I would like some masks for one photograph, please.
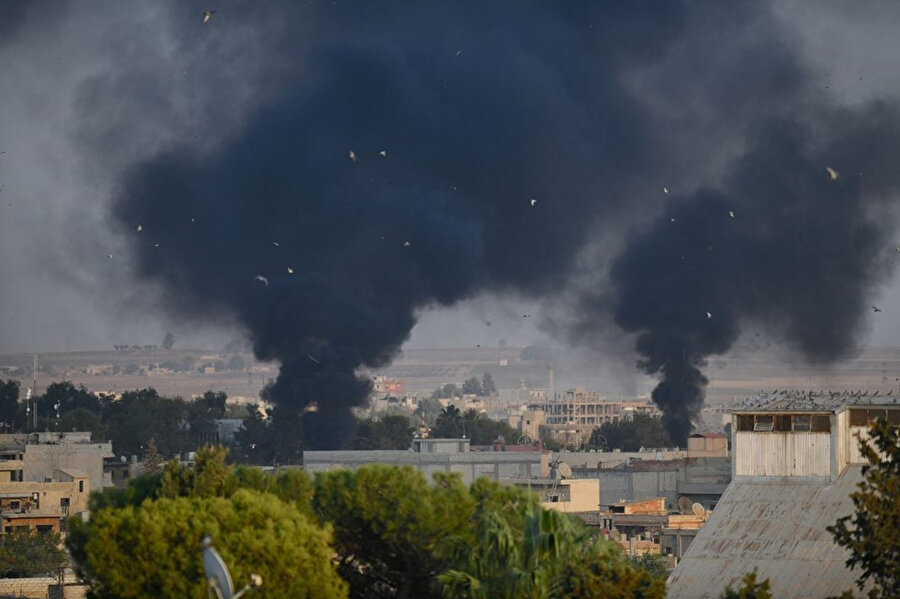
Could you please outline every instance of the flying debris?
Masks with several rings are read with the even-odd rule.
[[[707,319],[711,319],[712,315],[711,313],[707,311],[706,314]]]
[[[379,156],[383,158],[386,158],[387,156],[387,150],[382,150],[379,152]]]
[[[670,192],[668,188],[669,187],[663,187],[663,190],[664,194],[669,194]]]
[[[318,364],[322,363],[311,355],[311,354],[308,353],[306,354],[309,359],[317,364]]]
[[[462,50],[457,50],[456,55],[457,56],[461,55],[462,54]]]
[[[140,225],[137,225],[136,230],[137,232],[141,232],[143,229],[142,225],[138,224]]]
[[[673,216],[671,219],[670,217],[670,221],[673,223],[677,221],[676,220]]]
[[[830,166],[826,166],[826,170],[829,176],[831,181],[837,180],[840,176],[839,172]]]
[[[272,244],[275,248],[280,247],[280,246],[279,242],[275,241],[273,241]]]
[[[492,326],[492,325],[491,321],[484,321],[484,324],[487,326]]]
[[[728,213],[730,218],[735,218],[735,213],[733,211],[729,211],[729,213]]]
[[[214,14],[218,11],[215,10],[208,10],[203,13],[203,17],[202,22],[205,24],[209,22]]]
[[[874,312],[880,312],[883,311],[879,308],[875,306],[872,306]]]
[[[287,269],[287,273],[292,275],[293,274],[295,273],[294,269],[292,267],[288,266]]]
[[[159,244],[158,242],[154,244],[155,249],[160,247],[160,242]]]
[[[107,254],[107,258],[110,259],[114,258],[113,257],[113,255],[111,254]]]
[[[411,242],[407,241],[405,241],[403,245],[405,246],[403,247],[409,247],[411,246]]]
[[[267,278],[261,275],[254,276],[254,280],[258,281],[262,283],[266,286],[268,286],[269,282]]]
[[[528,314],[523,314],[523,318],[528,318],[532,315]]]
[[[530,205],[533,207],[538,203],[536,199],[535,198],[531,198],[530,201]]]
[[[354,150],[350,149],[348,152],[348,156],[349,158],[352,162],[356,162],[357,160],[357,155]]]

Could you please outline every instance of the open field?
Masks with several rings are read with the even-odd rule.
[[[198,372],[198,366],[228,363],[232,355],[209,350],[154,350],[144,351],[107,351],[40,354],[36,391],[41,392],[50,382],[68,380],[96,392],[115,393],[152,386],[164,395],[196,396],[208,390],[223,391],[236,401],[255,401],[264,385],[278,375],[277,364],[258,363],[250,355],[242,355],[244,368],[236,371]],[[867,349],[853,359],[832,366],[810,365],[786,359],[783,354],[763,351],[736,351],[725,357],[711,359],[706,369],[709,378],[708,399],[710,404],[727,404],[751,395],[763,389],[819,389],[852,390],[863,389],[900,392],[900,348]],[[522,348],[464,348],[459,349],[407,350],[391,365],[373,372],[404,380],[408,394],[428,395],[435,387],[490,372],[500,389],[548,387],[550,361],[542,360],[521,360]],[[0,355],[0,377],[21,380],[23,390],[32,386],[32,354]],[[614,384],[600,376],[594,377],[582,375],[586,387],[606,392]],[[652,378],[635,375],[635,395],[648,395],[655,383]],[[147,365],[181,364],[186,361],[194,365],[190,371],[178,372]],[[568,371],[563,361],[552,364],[558,373]],[[558,381],[557,390],[565,388]]]

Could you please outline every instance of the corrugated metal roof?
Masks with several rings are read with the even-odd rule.
[[[759,579],[769,578],[773,597],[821,599],[854,587],[859,571],[852,572],[845,565],[848,553],[834,543],[832,537],[824,528],[852,512],[853,506],[849,497],[862,477],[860,466],[851,466],[837,481],[821,481],[799,478],[784,478],[763,482],[733,481],[669,579],[668,599],[695,599],[718,598],[728,584],[737,588],[744,575],[757,568]]]
[[[833,412],[844,406],[882,406],[887,407],[900,406],[900,395],[896,396],[883,394],[879,391],[813,391],[777,390],[772,392],[764,392],[747,399],[738,407],[730,410],[734,413],[769,411]]]

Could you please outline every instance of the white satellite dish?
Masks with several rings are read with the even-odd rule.
[[[563,479],[571,477],[572,473],[571,467],[567,464],[561,461],[558,465],[559,478]]]
[[[203,563],[205,575],[210,588],[219,599],[233,599],[234,595],[234,589],[230,574],[226,565],[219,554],[211,545],[212,538],[207,536],[203,540]]]
[[[212,538],[208,535],[202,540],[203,562],[204,570],[208,585],[209,595],[217,599],[238,599],[251,589],[260,587],[262,583],[262,577],[256,574],[251,574],[249,584],[235,594],[228,568],[216,550],[212,548]]]
[[[700,504],[696,502],[692,504],[691,508],[694,514],[698,516],[703,516],[706,512],[705,508]]]

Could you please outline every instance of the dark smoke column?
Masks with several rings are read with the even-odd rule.
[[[741,324],[752,323],[764,327],[811,362],[831,362],[852,353],[869,311],[870,297],[888,273],[891,257],[894,210],[900,178],[891,161],[900,151],[900,121],[896,110],[876,103],[851,111],[822,109],[813,117],[756,120],[744,154],[736,160],[720,191],[707,190],[670,200],[663,215],[645,230],[634,235],[612,267],[615,320],[623,329],[637,333],[636,349],[641,357],[639,368],[661,379],[653,394],[673,443],[683,444],[702,405],[707,381],[701,371],[707,357],[726,352],[739,336]]]
[[[233,317],[245,327],[260,359],[280,362],[280,374],[264,395],[281,409],[306,410],[306,440],[311,447],[340,447],[354,428],[353,409],[366,403],[371,383],[358,375],[359,368],[387,365],[411,332],[418,308],[453,303],[489,289],[538,297],[562,289],[598,215],[614,218],[621,186],[649,160],[650,147],[639,107],[620,82],[621,70],[653,56],[677,28],[676,3],[653,3],[652,12],[636,2],[634,12],[591,3],[560,5],[496,2],[484,4],[377,5],[366,3],[314,6],[299,15],[287,6],[283,19],[297,17],[297,29],[259,26],[258,43],[274,43],[284,59],[285,84],[260,96],[267,98],[234,138],[211,154],[176,147],[131,168],[122,178],[114,203],[115,218],[132,243],[138,275],[161,284],[163,300],[171,312],[188,318]],[[223,11],[203,32],[240,22]],[[270,41],[271,32],[288,30],[288,37]]]

